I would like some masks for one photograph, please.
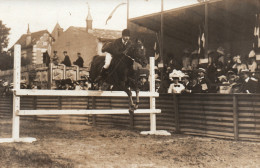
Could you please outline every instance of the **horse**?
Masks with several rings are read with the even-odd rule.
[[[113,89],[111,90],[123,91],[127,93],[129,101],[129,112],[130,114],[134,112],[138,107],[139,102],[139,98],[138,77],[139,77],[138,70],[134,70],[133,68],[134,62],[138,63],[139,64],[143,67],[145,67],[148,63],[148,62],[145,55],[145,49],[142,42],[140,40],[136,40],[133,42],[131,42],[131,44],[127,51],[123,53],[118,56],[114,56],[108,69],[108,73],[106,78],[102,79],[101,83],[105,82],[111,85],[113,85]],[[92,85],[99,74],[104,64],[105,58],[106,57],[102,56],[98,55],[94,56],[91,62],[90,71],[90,80],[92,83]],[[136,102],[134,103],[133,101],[132,94],[131,90],[134,90],[136,93]]]

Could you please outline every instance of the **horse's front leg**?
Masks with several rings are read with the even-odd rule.
[[[129,102],[129,112],[132,113],[133,113],[135,109],[135,105],[133,101],[131,89],[130,91],[128,88],[122,86],[126,86],[123,84],[121,85],[125,93],[126,92],[127,93]]]

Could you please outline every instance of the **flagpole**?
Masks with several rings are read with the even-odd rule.
[[[204,54],[207,59],[208,57],[208,1],[206,1],[205,6],[205,33],[204,31],[205,35],[205,45],[204,52],[205,50]]]
[[[164,47],[163,43],[164,39],[164,26],[163,11],[164,9],[163,0],[161,0],[161,36],[160,51],[161,61],[163,64],[164,67],[164,58],[163,53],[164,55],[163,51],[163,47]]]
[[[127,28],[129,28],[129,0],[127,0]]]

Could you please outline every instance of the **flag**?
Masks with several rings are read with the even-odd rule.
[[[126,4],[128,3],[120,3],[122,4],[118,4],[113,10],[108,17],[106,21],[106,25],[109,19],[110,20],[117,9],[121,6]]]
[[[199,24],[199,31],[198,46],[198,53],[200,58],[204,58],[204,52],[205,42],[205,38],[203,30]]]

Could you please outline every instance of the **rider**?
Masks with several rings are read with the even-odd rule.
[[[102,48],[102,52],[106,52],[105,63],[101,71],[99,76],[97,77],[96,81],[99,81],[100,79],[104,79],[107,73],[107,70],[109,67],[113,57],[116,56],[120,56],[127,53],[128,49],[131,45],[130,36],[130,30],[128,29],[124,29],[122,32],[122,37],[115,40],[116,41],[105,43],[104,46]]]

